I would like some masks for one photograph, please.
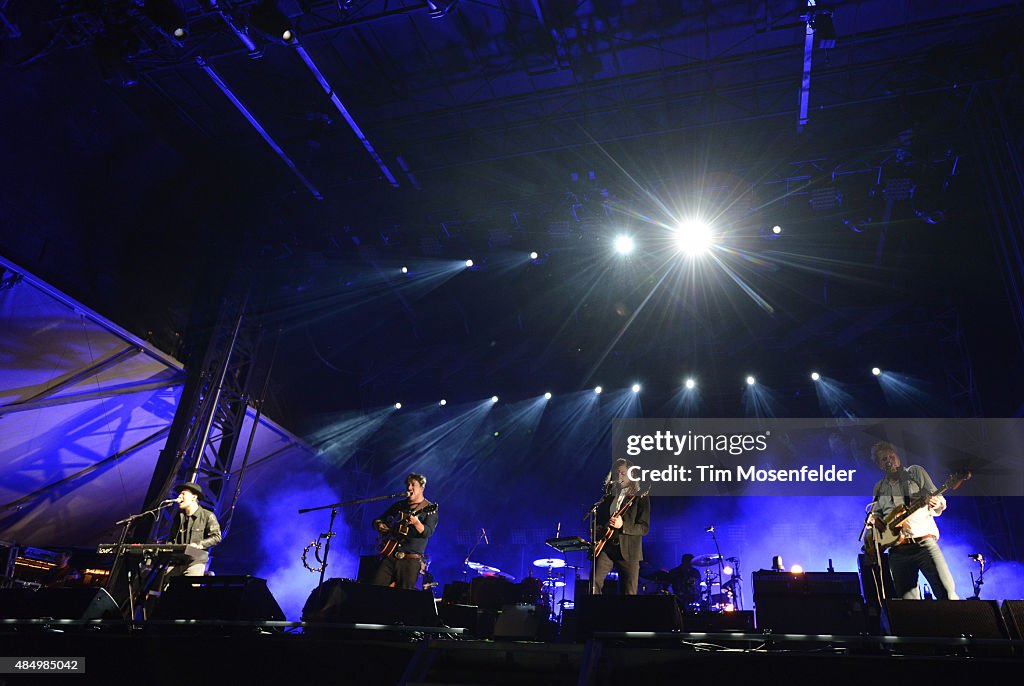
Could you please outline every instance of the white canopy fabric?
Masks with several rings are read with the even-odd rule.
[[[0,541],[32,546],[89,546],[116,538],[121,529],[114,522],[140,510],[160,451],[165,444],[186,376],[182,364],[1,257],[0,260],[0,330]],[[309,460],[316,451],[265,416],[260,416],[249,459],[249,465]],[[249,408],[238,449],[244,451],[256,412]],[[235,488],[236,473],[228,487]],[[262,468],[256,474],[275,471]]]

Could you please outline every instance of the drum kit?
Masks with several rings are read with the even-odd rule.
[[[699,577],[695,575],[688,581],[674,576],[666,570],[655,570],[642,567],[640,573],[641,578],[654,583],[658,587],[657,593],[675,595],[682,610],[690,612],[720,612],[740,609],[740,580],[737,558],[724,558],[719,554],[707,554],[692,558],[691,565],[696,568],[705,568]]]
[[[474,605],[499,609],[505,604],[529,604],[545,608],[550,618],[556,619],[555,607],[564,606],[565,568],[575,568],[559,558],[540,558],[532,562],[533,567],[545,570],[543,577],[530,574],[515,584],[515,577],[495,567],[481,563],[467,560],[465,566],[477,575],[470,581],[470,594]],[[562,589],[562,600],[556,603],[557,589]]]

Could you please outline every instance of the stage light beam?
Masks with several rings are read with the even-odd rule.
[[[713,235],[711,227],[704,222],[697,220],[689,220],[684,222],[676,229],[675,240],[679,251],[691,257],[697,256],[708,251],[713,244]]]
[[[633,238],[627,235],[619,235],[614,240],[614,248],[616,252],[621,255],[626,255],[630,254],[634,251],[635,247]]]

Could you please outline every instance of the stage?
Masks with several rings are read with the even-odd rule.
[[[548,684],[611,684],[627,678],[657,682],[723,679],[771,684],[823,678],[864,682],[885,674],[887,678],[941,676],[946,679],[995,677],[1021,666],[1024,642],[1018,640],[776,634],[760,632],[597,632],[576,642],[478,639],[459,629],[358,624],[187,620],[127,624],[116,620],[1,620],[0,625],[4,656],[84,659],[84,675],[55,679],[38,674],[17,680],[2,676],[12,683],[108,683],[114,679],[143,679],[149,684],[179,683],[183,678],[274,683],[366,681],[383,684],[519,684],[529,681]]]

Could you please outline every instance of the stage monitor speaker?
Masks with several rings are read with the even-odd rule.
[[[717,633],[736,632],[747,633],[755,631],[754,611],[730,611],[728,612],[695,612],[683,614],[683,629],[688,632],[701,632]]]
[[[959,638],[965,636],[977,639],[999,640],[1010,638],[997,602],[992,600],[887,600],[884,604],[882,623],[883,631],[890,635],[906,638]],[[1006,646],[994,645],[959,646],[912,644],[900,646],[900,651],[909,654],[972,654],[982,656],[1008,656],[1013,654],[1008,640]]]
[[[859,575],[854,572],[808,572],[800,574],[764,570],[753,573],[753,589],[757,630],[777,633],[810,634],[858,635],[868,632],[867,612],[861,594]]]
[[[254,621],[285,621],[285,615],[269,590],[264,579],[246,575],[242,576],[205,576],[199,577],[179,576],[171,579],[166,590],[162,594],[151,618],[155,620],[192,619],[201,620]]]
[[[326,581],[311,593],[304,606],[301,619],[306,622],[326,622],[348,624],[373,624],[440,627],[435,599],[430,591],[400,589],[359,583],[348,579],[334,578]]]
[[[902,637],[955,637],[968,636],[984,639],[1005,639],[1009,636],[996,600],[887,600],[884,605],[883,628],[891,635]]]
[[[1018,641],[1024,640],[1024,600],[1004,600],[1002,604],[1002,614],[1011,638]]]
[[[631,631],[660,632],[681,631],[683,627],[681,614],[673,596],[666,595],[630,596],[602,596],[585,595],[576,598],[575,605],[577,629],[577,640],[585,640],[591,637],[594,632],[622,632]]]
[[[493,636],[494,640],[540,640],[544,638],[543,634],[546,628],[551,624],[546,615],[548,611],[544,608],[528,604],[510,604],[503,607],[494,626]]]
[[[41,619],[45,618],[79,620],[122,619],[122,615],[115,601],[103,587],[87,587],[55,588],[45,588],[35,591],[28,589],[6,589],[0,592],[0,617],[7,619]]]

